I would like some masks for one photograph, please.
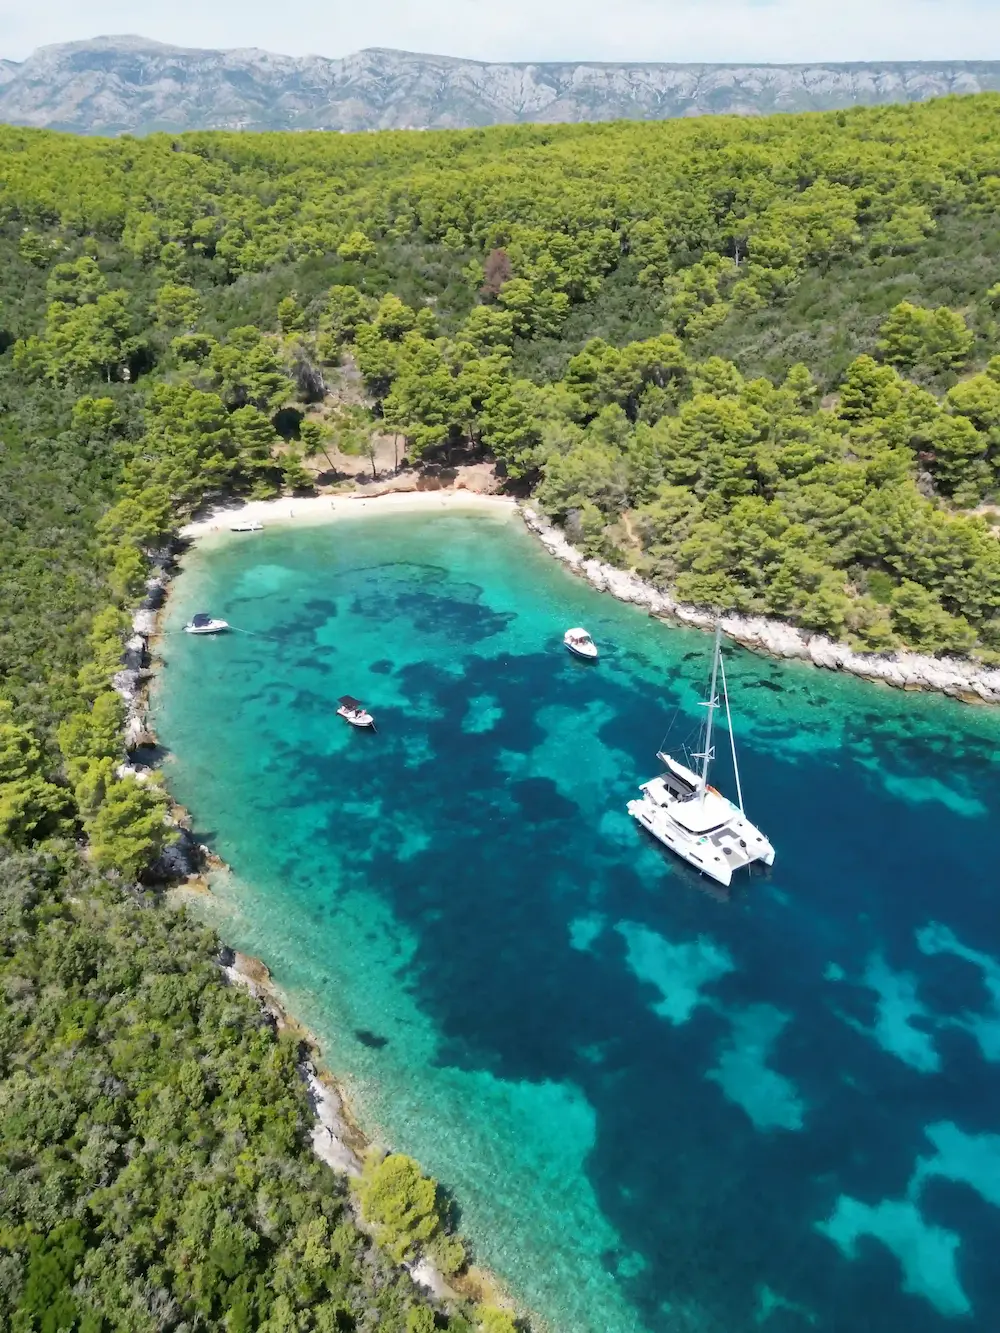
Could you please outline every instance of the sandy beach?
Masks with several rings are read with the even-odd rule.
[[[211,534],[229,532],[236,523],[260,522],[265,528],[290,523],[321,523],[366,512],[435,512],[475,509],[514,514],[517,503],[511,498],[461,489],[439,489],[423,491],[390,491],[380,494],[357,492],[344,494],[279,498],[218,507],[186,524],[180,531],[180,537],[195,541]]]
[[[630,572],[587,558],[569,543],[564,533],[529,506],[519,506],[513,498],[460,488],[419,491],[392,489],[374,493],[362,491],[309,497],[288,497],[216,507],[183,526],[179,535],[194,541],[230,534],[235,523],[260,522],[265,528],[293,523],[316,524],[366,512],[410,512],[485,511],[512,516],[518,512],[548,552],[598,589],[660,617],[705,630],[715,624],[715,613],[684,604]],[[787,623],[762,617],[730,614],[720,618],[724,632],[747,649],[780,658],[796,659],[904,689],[940,692],[966,702],[1000,703],[1000,668],[958,657],[933,657],[902,649],[884,655],[857,651],[822,634],[807,632]]]

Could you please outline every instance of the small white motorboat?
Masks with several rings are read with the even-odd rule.
[[[374,719],[361,702],[351,696],[343,696],[338,700],[339,706],[336,713],[345,719],[350,725],[360,728],[374,728]]]
[[[214,618],[206,613],[197,613],[192,618],[190,622],[184,626],[184,631],[191,634],[215,634],[227,631],[231,628],[225,620]]]
[[[230,530],[235,533],[243,533],[258,532],[263,530],[263,524],[258,521],[252,520],[245,520],[231,525]]]
[[[590,635],[585,629],[577,627],[570,629],[565,633],[563,641],[567,649],[575,655],[581,658],[592,661],[598,659],[598,650]]]

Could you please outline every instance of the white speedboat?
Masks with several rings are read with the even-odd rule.
[[[589,633],[584,628],[572,628],[565,633],[563,641],[567,649],[576,656],[592,661],[598,659],[598,650]]]
[[[351,696],[343,696],[338,701],[339,706],[336,713],[345,719],[350,725],[360,728],[374,728],[374,718],[364,707],[362,703]]]
[[[258,521],[252,520],[246,520],[231,525],[231,531],[235,533],[244,533],[259,532],[263,530],[263,524]]]
[[[192,634],[215,634],[227,631],[231,628],[225,620],[213,618],[206,613],[197,613],[192,618],[190,622],[184,626],[185,632]]]
[[[758,861],[770,867],[776,855],[770,842],[745,816],[721,650],[721,631],[717,627],[709,699],[702,704],[707,710],[701,753],[692,756],[702,762],[697,773],[667,753],[657,752],[667,771],[641,786],[642,797],[628,802],[628,812],[659,841],[704,874],[728,888],[737,869]],[[721,704],[715,688],[720,677],[731,745],[738,804],[733,803],[707,782],[714,753],[712,742],[714,712]]]

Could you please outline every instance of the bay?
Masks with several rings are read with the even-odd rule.
[[[263,958],[344,1083],[367,1132],[414,1156],[454,1194],[478,1258],[505,1278],[525,1305],[564,1333],[741,1333],[745,1330],[897,1333],[1000,1326],[1000,922],[996,860],[1000,819],[1000,715],[931,696],[906,695],[808,667],[728,651],[728,673],[747,809],[778,849],[773,871],[744,880],[728,902],[643,836],[624,811],[638,784],[657,771],[656,748],[694,737],[711,646],[707,635],[663,625],[592,590],[549,559],[513,518],[471,513],[377,515],[206,543],[188,555],[170,598],[154,709],[170,787],[233,873],[218,877],[209,909],[226,940]],[[378,734],[356,733],[333,714],[339,694],[354,693],[376,713]],[[568,656],[560,637],[573,624],[586,625],[603,650],[596,668]],[[200,609],[226,616],[236,631],[213,640],[184,636],[179,627]],[[723,754],[717,784],[732,789]]]

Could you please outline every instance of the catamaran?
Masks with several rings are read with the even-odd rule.
[[[701,763],[697,773],[667,753],[657,752],[667,771],[640,786],[642,797],[628,802],[627,811],[658,840],[704,874],[728,888],[736,870],[758,860],[772,866],[776,852],[770,842],[745,816],[721,645],[721,630],[717,625],[709,697],[703,704],[707,711],[700,752],[691,757]],[[738,805],[734,804],[707,781],[715,754],[713,743],[714,712],[721,706],[716,686],[720,683],[731,747]]]

